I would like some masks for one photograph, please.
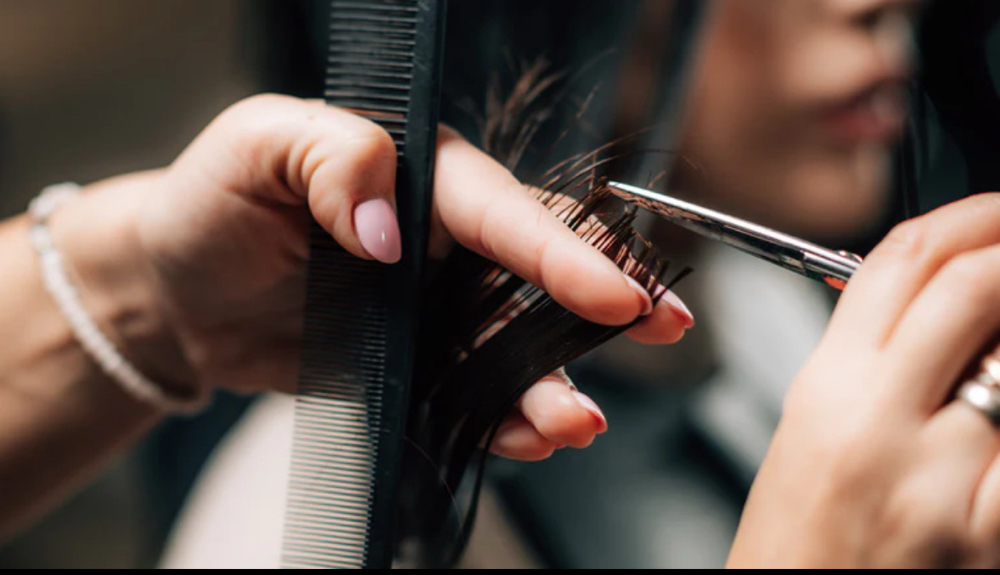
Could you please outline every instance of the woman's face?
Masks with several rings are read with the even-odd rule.
[[[916,0],[722,0],[711,20],[695,82],[688,125],[682,145],[683,153],[699,167],[696,186],[713,204],[795,233],[830,239],[858,232],[875,222],[885,208],[893,147],[901,133],[905,113],[903,85],[909,74],[915,13],[921,4]]]

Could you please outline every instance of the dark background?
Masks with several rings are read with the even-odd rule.
[[[279,0],[136,2],[127,0],[0,0],[0,214],[17,214],[40,187],[64,179],[86,182],[117,173],[165,165],[219,111],[240,97],[265,90],[317,98],[322,92],[323,17],[325,1]],[[673,508],[681,516],[714,523],[707,527],[723,542],[733,528],[749,482],[723,447],[714,444],[685,411],[691,388],[712,368],[709,360],[696,370],[669,374],[675,383],[669,387],[645,385],[641,376],[614,374],[599,362],[582,363],[571,371],[616,421],[628,421],[584,455],[563,452],[546,465],[494,465],[491,479],[545,565],[570,567],[623,564],[638,556],[638,539],[661,536],[621,518],[628,510],[649,503],[629,498],[629,479],[639,476],[659,478],[691,506]],[[914,86],[914,119],[909,139],[901,151],[896,210],[883,229],[905,216],[977,191],[999,189],[1000,115],[997,86],[1000,46],[995,38],[1000,3],[993,0],[941,0],[932,4],[921,38],[921,74]],[[162,542],[199,469],[217,441],[248,405],[250,399],[221,395],[211,410],[196,418],[165,422],[124,460],[36,528],[0,548],[0,567],[125,567],[154,565]],[[577,69],[590,64],[593,78],[612,77],[622,55],[604,52],[627,36],[642,8],[642,0],[603,2],[564,0],[473,0],[451,3],[443,120],[472,136],[475,123],[456,103],[481,97],[494,74],[509,69],[507,62],[547,55],[555,68]],[[567,147],[588,147],[618,129],[611,114],[597,116]],[[567,523],[565,511],[583,505],[593,507],[592,517],[609,528]],[[576,94],[586,95],[592,85],[585,75]],[[613,109],[611,99],[598,100],[597,111]],[[857,239],[857,252],[878,238]],[[720,553],[714,540],[705,555]],[[570,98],[563,119],[575,112]]]

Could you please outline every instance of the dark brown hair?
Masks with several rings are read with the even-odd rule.
[[[459,246],[451,253],[426,289],[416,376],[411,395],[397,529],[400,558],[420,567],[449,567],[457,561],[469,538],[489,445],[501,421],[531,384],[626,330],[629,326],[608,327],[589,322],[563,308],[543,291],[487,259]],[[562,160],[543,170],[537,166],[527,169],[526,190],[540,190],[535,195],[584,240],[594,246],[647,290],[654,302],[687,273],[686,269],[664,286],[668,265],[633,229],[635,210],[616,199],[608,189],[602,169],[615,158],[615,143]],[[480,124],[482,148],[511,169],[519,172],[521,160],[542,124],[550,120],[564,79],[560,73],[546,74],[545,62],[540,60],[525,68],[504,97],[498,81],[490,90]],[[485,436],[487,449],[479,449]],[[585,102],[576,118],[585,113]],[[556,139],[567,137],[569,128]]]

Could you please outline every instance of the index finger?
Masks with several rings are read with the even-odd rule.
[[[850,343],[880,348],[889,342],[901,317],[936,273],[949,261],[961,253],[980,249],[1000,242],[1000,194],[991,193],[978,195],[947,205],[920,217],[900,224],[878,245],[848,284],[830,323],[830,333],[836,332],[849,339]]]
[[[567,309],[588,320],[605,325],[624,325],[652,311],[652,302],[648,293],[598,250],[583,241],[541,203],[527,193],[525,187],[504,167],[449,129],[442,128],[439,138],[435,174],[435,209],[448,232],[461,244],[479,254],[497,262],[518,276],[542,289]]]

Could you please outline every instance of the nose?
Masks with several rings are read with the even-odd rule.
[[[903,76],[908,73],[911,60],[915,51],[915,35],[914,22],[912,16],[902,11],[887,11],[872,30],[874,44],[886,67]]]
[[[874,16],[887,11],[900,11],[913,14],[918,11],[926,0],[828,0],[827,4],[833,12],[843,17],[854,19],[863,19]]]
[[[905,77],[909,72],[910,65],[915,49],[915,29],[917,16],[925,3],[921,0],[829,0],[829,5],[837,18],[841,18],[862,29],[871,36],[874,45],[887,71],[894,76]]]

